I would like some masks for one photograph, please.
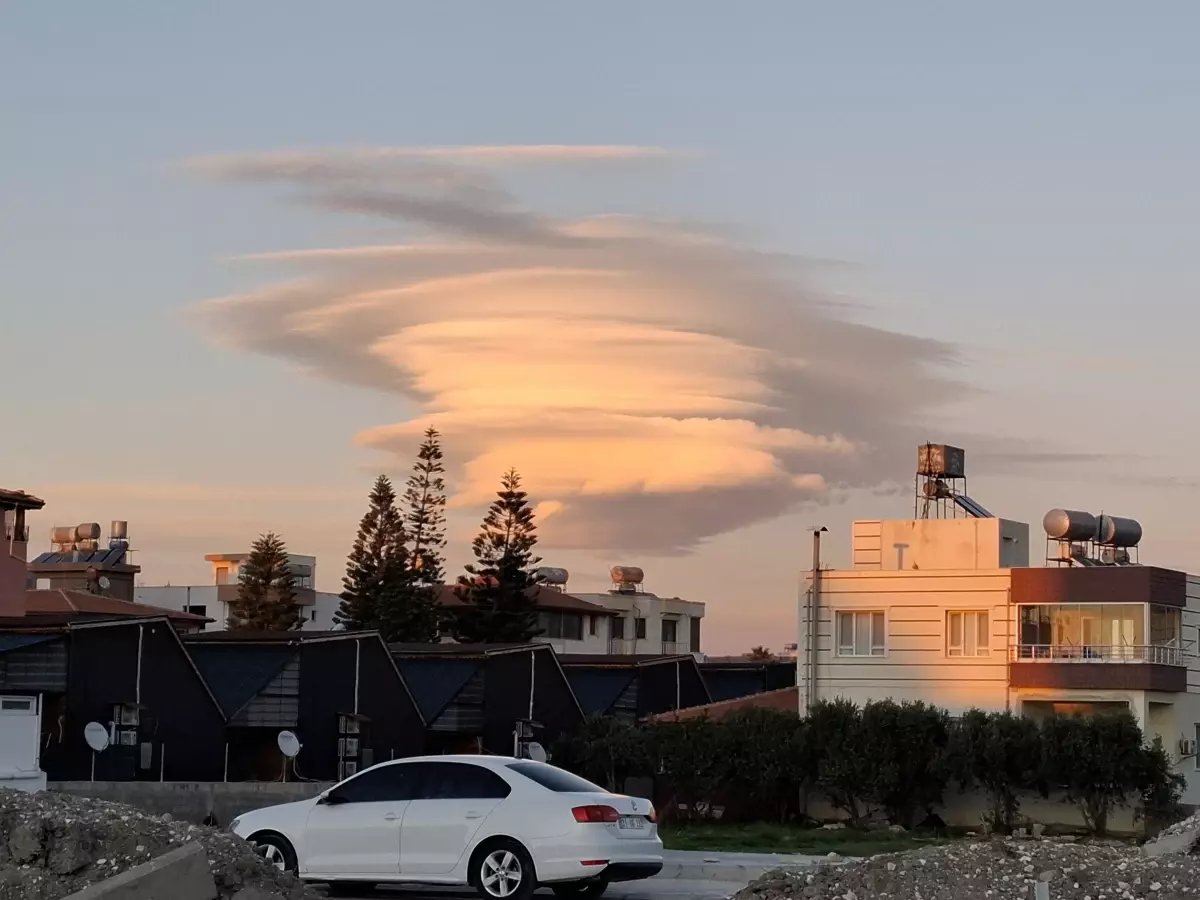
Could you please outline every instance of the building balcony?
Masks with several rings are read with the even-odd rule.
[[[1078,690],[1124,690],[1182,692],[1187,690],[1187,666],[1190,655],[1177,645],[1130,645],[1018,644],[1010,648],[1009,682],[1012,688]]]
[[[30,531],[28,525],[18,525],[11,523],[5,523],[4,528],[4,541],[9,542],[28,543]]]
[[[1019,663],[1029,662],[1040,663],[1068,663],[1131,664],[1146,663],[1160,665],[1187,666],[1186,653],[1182,648],[1172,645],[1140,645],[1088,646],[1041,644],[1022,644],[1011,647],[1011,661]]]

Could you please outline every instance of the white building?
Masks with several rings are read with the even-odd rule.
[[[241,553],[205,555],[205,560],[211,564],[211,582],[201,585],[136,586],[134,600],[139,603],[205,616],[214,620],[206,629],[211,631],[224,630],[229,616],[229,603],[236,599],[241,569],[251,554]],[[302,630],[323,631],[331,630],[340,601],[338,594],[315,590],[316,558],[312,556],[289,554],[289,563],[295,578],[297,604],[302,608],[304,615]]]
[[[1161,738],[1179,773],[1189,777],[1184,803],[1200,804],[1200,756],[1200,660],[1196,655],[1200,613],[1200,579],[1177,571],[1128,563],[1128,552],[1089,541],[1048,541],[1055,559],[1046,567],[1030,567],[1029,525],[993,517],[854,522],[852,570],[821,570],[815,595],[802,604],[799,658],[800,703],[843,696],[861,704],[874,699],[923,700],[958,714],[968,709],[1006,710],[1037,717],[1058,712],[1127,708],[1135,714],[1147,736]]]
[[[539,624],[543,633],[533,640],[551,644],[558,653],[596,655],[674,655],[700,652],[701,623],[705,610],[704,603],[662,597],[644,590],[642,570],[630,567],[613,567],[613,588],[606,592],[566,592],[566,570],[547,568],[539,570],[544,580],[537,590],[536,601],[539,608]],[[451,608],[459,604],[451,586],[442,590],[441,603]]]

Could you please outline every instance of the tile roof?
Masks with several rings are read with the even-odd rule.
[[[18,490],[0,489],[0,507],[11,508],[16,507],[28,509],[41,509],[45,506],[43,500],[26,492]]]
[[[799,693],[797,687],[788,687],[730,700],[716,702],[669,712],[647,717],[647,721],[670,722],[705,717],[718,720],[732,713],[748,709],[772,709],[784,712],[798,714]]]
[[[28,616],[40,619],[44,615],[54,616],[65,615],[75,618],[88,615],[122,617],[166,617],[176,622],[203,625],[214,620],[205,617],[180,611],[145,605],[80,591],[60,589],[56,590],[29,590],[25,592],[26,612]]]
[[[565,593],[538,584],[534,589],[535,594],[534,599],[537,606],[542,609],[578,612],[586,614],[605,616],[616,616],[618,612]],[[450,608],[461,607],[465,605],[455,592],[455,585],[442,585],[439,594],[439,604]]]

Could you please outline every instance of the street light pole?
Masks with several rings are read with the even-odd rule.
[[[806,656],[806,667],[804,699],[805,708],[798,710],[801,715],[811,711],[815,704],[816,698],[817,668],[817,634],[819,622],[819,584],[821,565],[821,535],[829,530],[824,526],[810,528],[813,534],[813,554],[810,587],[808,593],[807,625],[805,638]]]

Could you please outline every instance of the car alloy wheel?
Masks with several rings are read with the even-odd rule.
[[[282,872],[287,872],[287,860],[281,849],[273,844],[268,843],[258,845],[257,849],[259,854],[271,865],[278,870]]]
[[[486,855],[481,863],[480,876],[480,884],[489,896],[497,898],[510,898],[519,892],[525,875],[521,861],[512,850],[500,848],[493,851]]]

